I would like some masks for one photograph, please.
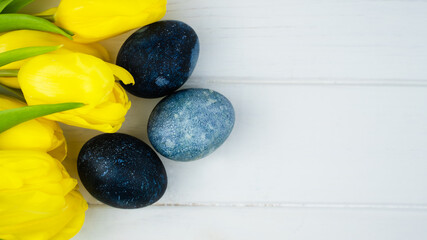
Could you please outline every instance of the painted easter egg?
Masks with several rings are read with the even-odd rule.
[[[152,204],[161,198],[165,191],[167,186],[167,177],[165,169],[161,161],[154,151],[146,144],[133,136],[117,133],[112,134],[102,134],[95,137],[86,142],[79,153],[77,165],[79,176],[84,186],[93,197],[106,204],[114,207],[130,209],[144,207]]]
[[[154,148],[162,155],[170,159],[180,161],[190,161],[199,159],[205,157],[221,146],[230,134],[233,128],[235,119],[235,115],[233,107],[229,100],[219,93],[208,89],[196,89],[192,88],[178,91],[160,101],[151,113],[148,124],[148,137]]]
[[[157,22],[146,26],[133,33],[125,42],[120,50],[116,61],[118,65],[128,70],[133,76],[135,80],[135,85],[122,85],[128,92],[136,96],[144,98],[156,98],[171,94],[185,83],[192,73],[196,65],[199,54],[199,43],[198,36],[192,28],[183,22],[177,21],[170,20]]]

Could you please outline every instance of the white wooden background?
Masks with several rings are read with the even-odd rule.
[[[81,188],[90,203],[84,227],[74,239],[80,240],[155,239],[207,239],[326,239],[330,240],[355,239],[393,240],[397,239],[426,240],[427,234],[427,0],[421,0],[208,0],[169,0],[166,18],[185,21],[197,31],[201,42],[201,54],[195,72],[185,87],[202,87],[217,90],[229,98],[236,109],[236,124],[231,136],[221,148],[203,160],[187,163],[175,162],[162,158],[169,176],[169,186],[163,198],[153,206],[136,210],[122,210],[100,205]],[[132,97],[133,106],[121,131],[138,137],[147,142],[146,125],[149,114],[159,100],[143,100]],[[66,162],[67,169],[76,177],[76,157],[81,145],[98,132],[65,127],[71,153]],[[129,34],[102,42],[115,57],[120,46]],[[39,0],[33,11],[57,4],[57,0]]]

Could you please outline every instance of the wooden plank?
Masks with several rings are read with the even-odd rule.
[[[179,240],[183,239],[190,240],[228,240],[245,239],[249,240],[268,239],[284,239],[305,240],[309,239],[328,240],[335,239],[358,240],[362,239],[371,240],[400,240],[404,239],[423,240],[427,237],[427,212],[374,210],[322,209],[262,208],[243,208],[173,207],[152,207],[136,210],[121,210],[105,207],[91,207],[87,212],[86,222],[80,233],[73,240],[84,240],[89,239],[93,240],[140,239],[161,240],[170,239]]]
[[[73,239],[265,239],[412,239],[426,239],[427,209],[426,177],[427,133],[425,104],[427,99],[427,30],[424,25],[427,21],[427,1],[377,0],[354,0],[348,1],[326,0],[234,0],[169,0],[166,19],[182,20],[193,26],[200,36],[202,50],[198,66],[186,87],[205,87],[219,91],[229,98],[235,106],[237,119],[235,129],[226,143],[206,159],[189,163],[178,163],[162,158],[169,176],[169,185],[166,194],[155,206],[129,211],[94,205],[90,205],[83,230]],[[144,100],[131,97],[133,106],[121,131],[138,137],[147,142],[146,125],[149,114],[158,100]],[[71,153],[65,163],[72,176],[77,177],[76,160],[79,149],[88,139],[100,132],[64,126]],[[25,9],[31,12],[38,12],[57,5],[60,0],[39,0]],[[102,42],[115,57],[120,46],[130,33]],[[90,203],[97,203],[81,186],[82,192]]]
[[[251,82],[321,83],[326,84],[333,83],[352,84],[356,83],[369,84],[399,84],[426,85],[427,73],[425,66],[427,59],[427,29],[423,26],[427,19],[427,1],[377,1],[363,0],[359,1],[277,0],[256,1],[238,0],[231,2],[227,0],[210,1],[206,0],[191,1],[185,0],[169,1],[166,19],[176,19],[184,21],[193,26],[200,36],[201,44],[201,55],[194,76],[203,81],[218,81]],[[122,43],[129,34],[104,42],[115,54]]]
[[[263,1],[249,0],[219,0],[215,1],[205,0],[169,0],[168,11],[165,18],[185,21],[197,31],[201,41],[201,55],[194,76],[202,81],[265,82],[305,83],[378,84],[399,84],[426,85],[427,73],[425,66],[427,59],[427,29],[424,25],[427,21],[427,1],[354,0],[350,1],[322,0],[267,0]],[[121,45],[130,33],[103,42],[111,52],[114,59]],[[52,6],[56,6],[59,0],[40,0],[25,9],[36,12]]]
[[[302,86],[242,84],[200,84],[187,84],[186,87],[203,87],[217,90],[229,98],[234,105],[236,113],[236,125],[229,139],[216,152],[204,159],[195,162],[181,163],[163,159],[169,178],[168,190],[160,203],[296,203],[393,204],[427,204],[427,183],[426,178],[427,162],[425,158],[427,154],[427,113],[424,106],[427,101],[427,88],[415,87]],[[146,123],[151,110],[159,100],[145,100],[132,97],[132,106],[125,123],[120,131],[136,136],[148,142],[146,134]],[[99,134],[93,131],[68,127],[66,131],[70,149],[70,157],[65,163],[75,177],[75,159],[82,144],[91,136]]]

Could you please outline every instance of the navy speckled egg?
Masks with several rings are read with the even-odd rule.
[[[135,85],[121,85],[130,93],[136,96],[144,98],[155,98],[165,96],[171,94],[185,83],[192,73],[196,65],[199,54],[199,43],[198,36],[192,28],[183,22],[170,20],[158,22],[145,26],[134,33],[125,41],[120,50],[116,61],[118,65],[126,69],[132,74],[135,79]]]
[[[146,144],[133,136],[117,133],[112,134],[102,134],[95,137],[86,142],[79,153],[77,165],[79,176],[83,184],[90,194],[100,201],[113,207],[130,209],[144,207],[154,203],[161,198],[165,191],[167,186],[167,177],[165,169],[161,161],[154,151]]]
[[[206,89],[186,89],[177,92],[165,98],[155,107],[150,116],[148,124],[148,137],[154,148],[162,155],[170,159],[180,161],[190,161],[199,159],[204,157],[211,153],[221,145],[227,138],[231,132],[234,125],[235,116],[233,106],[227,98],[217,92]]]

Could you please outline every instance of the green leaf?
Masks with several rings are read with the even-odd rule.
[[[2,94],[11,97],[15,98],[21,101],[26,102],[26,101],[21,90],[17,89],[10,88],[1,84],[0,85],[0,94]]]
[[[14,0],[0,0],[0,14],[10,3]]]
[[[24,107],[11,109],[0,111],[0,133],[5,131],[12,127],[29,120],[55,113],[72,109],[84,106],[84,103],[62,103],[58,104],[48,104],[28,106]]]
[[[55,22],[54,15],[34,15],[36,16],[47,20],[51,22]],[[63,30],[65,30],[64,28]]]
[[[26,29],[29,30],[34,30],[50,32],[62,35],[72,40],[72,36],[51,22],[45,19],[27,14],[9,13],[5,14],[1,13],[0,16],[0,32],[5,32],[9,31]]]
[[[61,27],[59,27],[62,31],[63,29],[63,31],[71,36],[72,36],[76,35],[71,31]]]
[[[0,53],[0,67],[16,61],[17,61],[32,57],[47,53],[53,51],[54,51],[62,47],[62,45],[58,45],[60,46],[47,46],[29,47],[21,48],[8,51]]]
[[[5,13],[15,13],[25,6],[34,1],[35,0],[14,0],[2,11]]]

